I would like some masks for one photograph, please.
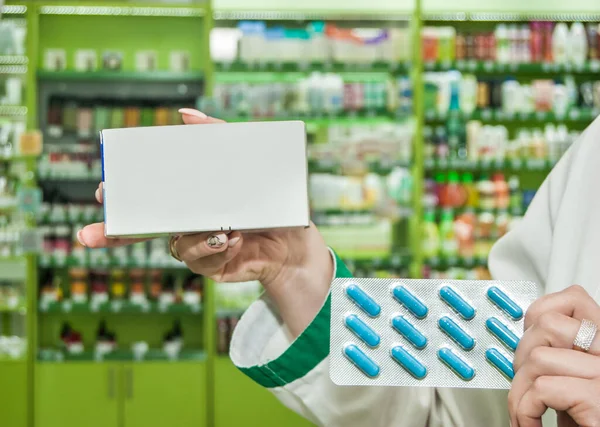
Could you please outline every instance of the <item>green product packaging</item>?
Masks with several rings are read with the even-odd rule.
[[[474,208],[478,206],[478,192],[476,187],[474,183],[474,179],[472,173],[467,172],[462,175],[462,185],[465,190],[467,194],[466,206],[470,208]]]
[[[64,130],[68,132],[72,132],[76,131],[77,125],[77,105],[73,103],[69,103],[64,107],[62,116],[63,122],[63,126]]]
[[[106,107],[96,107],[94,110],[94,129],[97,131],[108,128],[110,125],[110,110]]]
[[[424,215],[424,220],[422,226],[423,239],[422,244],[423,257],[427,258],[434,258],[439,255],[440,245],[440,239],[438,227],[435,220],[435,213],[432,211],[427,211]]]
[[[152,108],[146,107],[141,110],[141,116],[140,125],[143,126],[153,126],[154,124],[154,109]]]
[[[110,118],[110,128],[123,128],[124,126],[124,109],[122,108],[116,107],[118,108],[113,108]]]
[[[455,235],[454,228],[454,217],[453,212],[449,210],[443,211],[441,220],[439,226],[439,230],[441,242],[441,255],[447,258],[452,258],[457,256],[458,252],[458,242]]]

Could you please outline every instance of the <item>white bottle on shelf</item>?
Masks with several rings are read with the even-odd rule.
[[[579,22],[572,23],[572,25],[570,30],[568,48],[567,53],[568,51],[569,58],[572,63],[577,66],[584,66],[588,53],[588,43],[586,30],[583,24]]]
[[[513,63],[517,63],[521,62],[520,53],[521,49],[520,48],[521,43],[520,42],[520,33],[517,25],[511,25],[508,27],[509,53],[509,61],[507,62]]]
[[[520,112],[524,114],[530,114],[534,112],[535,108],[535,104],[533,95],[533,91],[531,85],[527,84],[523,84],[521,87],[523,99],[523,103],[522,108]]]
[[[482,123],[478,121],[469,121],[466,126],[467,142],[467,153],[468,159],[474,161],[478,160],[480,148],[479,143],[479,139],[482,129]]]
[[[507,28],[505,24],[499,24],[496,28],[495,34],[496,44],[496,58],[499,63],[508,63],[510,58],[510,46],[508,36],[508,32]]]
[[[325,24],[322,22],[313,22],[308,25],[308,31],[310,36],[309,43],[310,47],[309,52],[309,60],[314,61],[321,62],[327,60],[329,56],[328,41],[324,31],[325,29]]]
[[[554,163],[558,161],[560,157],[560,142],[558,138],[558,134],[556,128],[553,124],[547,124],[544,129],[544,135],[546,142],[547,146],[547,150],[548,160]]]
[[[527,63],[531,62],[531,52],[530,45],[531,47],[530,40],[531,32],[528,25],[523,25],[519,30],[519,44],[520,62]]]
[[[569,107],[569,96],[568,91],[566,86],[562,84],[555,84],[553,90],[553,99],[552,103],[555,116],[561,118],[565,117]]]
[[[477,78],[473,75],[464,75],[460,81],[460,107],[462,111],[466,116],[470,116],[476,108],[477,100]]]
[[[569,31],[567,25],[564,23],[557,23],[554,29],[552,36],[552,50],[553,58],[555,63],[564,64],[568,61],[568,55],[567,51],[569,43]]]
[[[515,80],[507,80],[502,83],[501,92],[502,90],[502,110],[507,114],[511,116],[518,112],[518,111],[522,111],[522,99],[520,99],[518,92],[521,90],[519,82]]]

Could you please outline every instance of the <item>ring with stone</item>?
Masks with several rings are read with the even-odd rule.
[[[584,352],[588,352],[596,335],[598,327],[595,323],[587,319],[583,319],[580,327],[574,340],[573,345],[573,349]]]

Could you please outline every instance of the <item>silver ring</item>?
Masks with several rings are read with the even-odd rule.
[[[573,344],[573,348],[580,351],[588,352],[595,337],[598,329],[597,325],[591,321],[587,319],[583,319],[580,327],[574,340]]]

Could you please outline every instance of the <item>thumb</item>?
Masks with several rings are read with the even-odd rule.
[[[197,110],[188,108],[182,108],[177,111],[182,114],[182,119],[185,124],[205,124],[224,123],[224,121],[222,120],[210,117],[203,113]]]

